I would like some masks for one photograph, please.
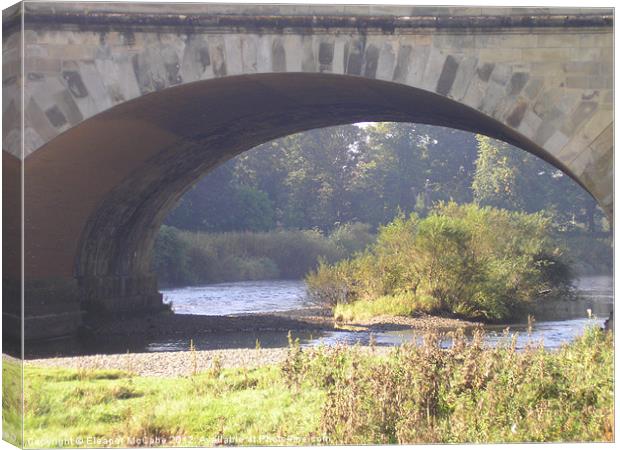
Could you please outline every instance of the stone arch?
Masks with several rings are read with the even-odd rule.
[[[225,7],[180,4],[165,10],[144,5],[123,6],[93,5],[85,12],[80,4],[50,6],[44,3],[31,3],[2,19],[7,32],[2,46],[8,65],[3,83],[5,126],[3,132],[3,160],[23,157],[25,238],[24,258],[26,335],[51,335],[67,329],[64,317],[79,315],[79,300],[114,311],[154,307],[160,303],[155,281],[147,268],[154,231],[166,210],[198,177],[223,161],[262,142],[305,129],[358,121],[410,121],[455,127],[499,138],[540,156],[574,178],[593,195],[611,218],[613,207],[613,92],[612,73],[613,11],[592,9],[563,9],[561,14],[541,9],[393,8],[264,6],[244,15]]]
[[[76,279],[83,307],[113,311],[145,310],[161,307],[161,298],[150,265],[153,242],[159,226],[176,200],[202,176],[221,163],[264,142],[303,130],[360,121],[390,121],[413,122],[447,126],[480,133],[506,141],[537,155],[574,177],[570,170],[551,154],[504,124],[467,106],[434,93],[400,84],[347,75],[284,73],[245,75],[197,82],[160,91],[117,106],[86,121],[57,137],[26,159],[25,168],[31,179],[26,185],[27,223],[45,225],[44,231],[26,240],[26,255],[32,255],[30,276]]]

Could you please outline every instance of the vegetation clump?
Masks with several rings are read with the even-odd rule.
[[[397,348],[383,358],[364,355],[359,348],[334,348],[322,351],[310,350],[305,357],[297,356],[297,371],[285,373],[290,380],[309,379],[326,390],[326,399],[321,412],[320,431],[330,438],[330,442],[342,444],[480,443],[574,441],[602,441],[613,440],[613,335],[591,327],[581,339],[557,352],[547,352],[540,346],[530,344],[521,352],[515,348],[516,339],[507,339],[494,349],[485,348],[483,334],[478,330],[469,342],[461,332],[452,335],[453,343],[448,349],[442,348],[440,335],[431,333],[424,336],[422,345],[407,344]]]
[[[324,262],[306,277],[309,293],[316,300],[334,307],[336,316],[348,320],[361,319],[377,315],[411,315],[417,312],[436,313],[447,313],[466,318],[491,321],[504,321],[526,313],[531,304],[543,293],[570,289],[571,274],[549,234],[550,220],[540,213],[530,214],[468,204],[441,203],[423,220],[413,214],[407,218],[401,215],[389,224],[380,228],[376,243],[352,258],[332,264]]]
[[[342,225],[326,236],[318,230],[277,230],[266,232],[237,232],[215,233],[183,231],[167,226],[162,227],[155,244],[153,265],[164,285],[189,285],[233,281],[273,279],[300,279],[309,271],[316,267],[320,259],[333,262],[346,257],[362,249],[375,238],[368,225],[354,223]]]

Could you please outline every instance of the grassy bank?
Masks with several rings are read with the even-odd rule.
[[[558,352],[548,352],[534,346],[518,353],[509,342],[497,349],[483,349],[481,335],[469,343],[457,336],[454,346],[448,350],[440,349],[437,335],[426,336],[424,346],[403,346],[386,355],[373,354],[355,347],[301,349],[293,343],[284,364],[255,369],[220,369],[216,364],[207,372],[187,377],[169,378],[138,377],[126,372],[75,370],[25,367],[26,440],[36,446],[105,446],[162,445],[267,444],[364,443],[575,441],[610,441],[613,437],[613,344],[611,335],[590,329],[584,337]]]
[[[315,230],[283,230],[264,232],[243,232],[213,233],[181,231],[171,227],[164,226],[160,231],[155,247],[153,264],[160,281],[165,285],[188,285],[221,282],[285,278],[286,279],[299,279],[316,267],[320,259],[332,262],[345,258],[366,247],[374,238],[369,226],[363,224],[355,223],[341,226],[327,236]]]

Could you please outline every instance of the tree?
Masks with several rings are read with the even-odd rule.
[[[488,137],[477,135],[478,157],[472,187],[475,201],[480,204],[528,212],[545,211],[554,217],[555,226],[566,230],[573,228],[580,222],[586,225],[589,231],[595,231],[595,223],[604,221],[604,215],[592,197],[568,176],[545,161],[529,153]]]

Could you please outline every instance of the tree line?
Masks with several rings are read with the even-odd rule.
[[[424,218],[439,201],[469,202],[529,213],[543,211],[553,218],[554,226],[563,231],[586,230],[600,233],[610,229],[607,220],[595,201],[575,182],[559,170],[535,156],[505,143],[483,136],[448,128],[408,123],[376,123],[363,126],[349,125],[314,130],[293,135],[266,143],[225,163],[199,182],[182,199],[166,220],[166,224],[184,230],[215,232],[246,231],[267,231],[277,229],[316,229],[328,234],[343,223],[360,222],[375,228],[390,221],[400,213],[409,214],[413,212]]]

